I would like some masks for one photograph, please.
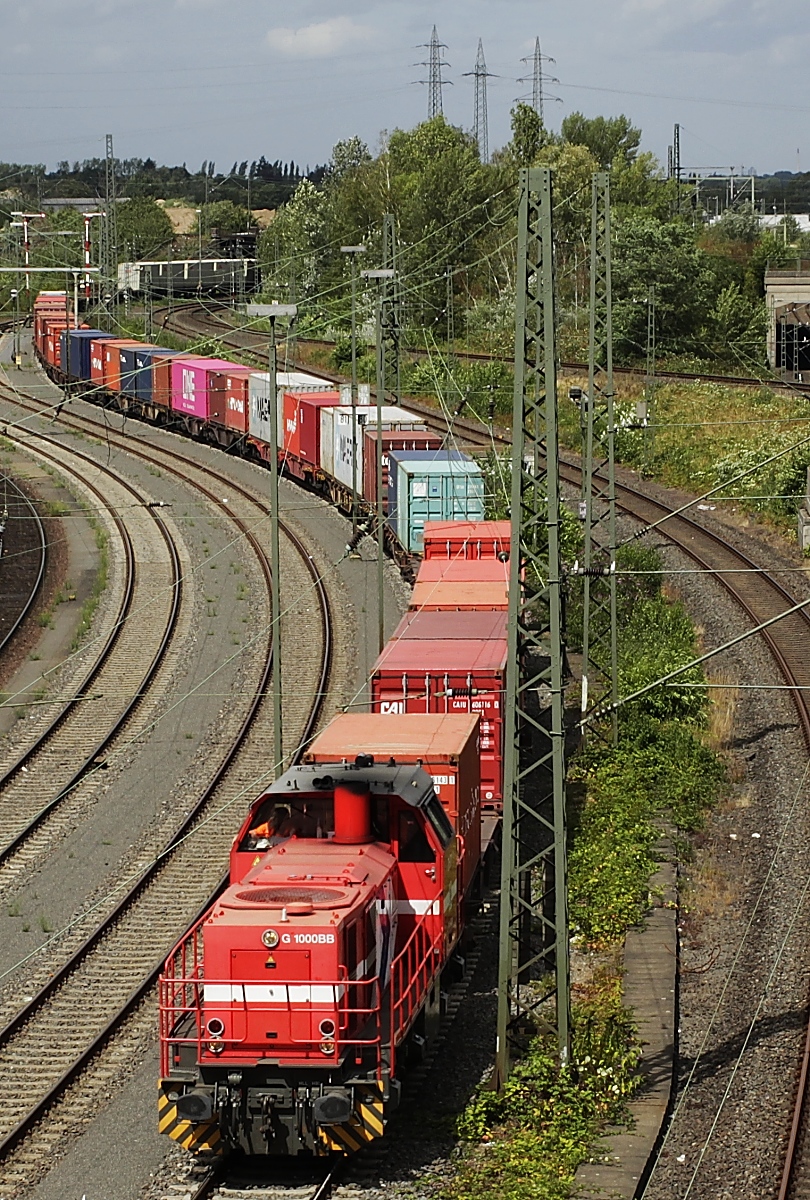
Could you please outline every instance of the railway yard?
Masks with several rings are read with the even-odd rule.
[[[810,1200],[810,170],[803,170],[804,41],[763,5],[643,3],[530,6],[304,5],[177,3],[73,5],[37,0],[4,13],[0,239],[0,1200]]]
[[[410,1079],[385,1137],[354,1160],[267,1170],[195,1160],[157,1133],[153,1096],[157,1070],[155,984],[168,950],[221,888],[230,845],[251,799],[269,783],[273,738],[267,471],[255,463],[76,398],[63,408],[64,392],[31,365],[0,377],[0,410],[12,487],[4,558],[19,559],[4,596],[4,628],[26,651],[9,661],[3,693],[18,719],[6,722],[0,764],[0,806],[4,815],[0,867],[0,1071],[5,1099],[0,1120],[0,1197],[51,1200],[68,1195],[120,1197],[382,1198],[440,1186],[454,1142],[451,1121],[491,1062],[497,974],[494,891],[473,923],[475,940],[465,976],[451,988],[440,1037]],[[693,1196],[803,1196],[810,1165],[805,1109],[810,926],[805,901],[810,835],[803,798],[810,724],[810,623],[802,608],[713,660],[708,676],[733,697],[724,746],[732,778],[727,798],[694,841],[692,858],[682,865],[676,950],[680,971],[671,1037],[679,1055],[669,1125],[655,1152],[643,1195],[659,1200],[678,1194],[694,1170]],[[282,670],[285,754],[291,755],[337,712],[363,703],[376,652],[376,545],[367,537],[349,554],[345,515],[286,479],[281,485]],[[679,509],[689,498],[619,471],[616,492],[623,538],[661,521],[642,541],[661,550],[670,586],[686,605],[706,647],[718,646],[798,605],[806,594],[806,572],[799,552],[739,514]],[[228,329],[223,317],[192,308],[172,317],[172,328],[188,338],[215,334],[238,354],[260,351],[260,338]],[[386,562],[386,635],[407,606],[409,588],[392,562]],[[622,1183],[607,1153],[582,1172],[583,1195]],[[454,434],[466,449],[488,449],[492,435],[460,417]],[[582,481],[577,461],[561,462],[563,489],[573,506]],[[428,428],[442,429],[443,418],[423,405],[409,404]],[[728,1161],[743,1161],[746,1192],[729,1176]],[[737,689],[734,681],[754,675],[767,692]],[[67,500],[43,503],[48,487]]]

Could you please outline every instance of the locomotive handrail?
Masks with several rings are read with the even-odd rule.
[[[339,1050],[341,1044],[356,1046],[378,1046],[381,1039],[381,999],[378,976],[350,981],[345,972],[336,979],[274,979],[271,986],[254,979],[212,978],[196,973],[190,976],[163,975],[159,981],[158,1006],[160,1021],[161,1067],[165,1075],[171,1073],[170,1047],[196,1045],[199,1058],[212,1042],[222,1041],[226,1058],[228,1047],[241,1047],[248,1043],[247,1025],[244,1036],[224,1036],[220,1038],[206,1033],[203,1023],[206,987],[228,988],[230,999],[208,1002],[209,1007],[226,1006],[228,1011],[248,1014],[250,1007],[289,1016],[300,1011],[301,999],[292,993],[292,989],[310,988],[329,989],[331,995],[321,1000],[312,1000],[312,994],[303,1002],[309,1015],[335,1016],[336,1004],[340,1018],[354,1018],[358,1027],[368,1026],[370,1020],[374,1021],[375,1034],[368,1036],[342,1033],[346,1028],[339,1020],[332,1038]],[[281,1052],[288,1047],[313,1049],[325,1040],[323,1034],[307,1038],[294,1035],[291,1031],[274,1049]],[[369,1004],[349,1007],[345,1002],[350,986],[370,990]],[[272,986],[283,998],[265,1000],[250,998],[247,988]],[[178,1027],[187,1016],[194,1020],[194,1028],[185,1034],[178,1032]],[[197,964],[197,973],[202,969],[202,962]]]
[[[391,969],[391,1009],[392,1043],[395,1044],[402,1039],[420,1010],[429,984],[437,973],[441,959],[440,951],[443,930],[440,924],[438,931],[431,933],[428,928],[429,914],[423,914],[402,949],[394,958]],[[441,902],[440,894],[434,898],[434,902]]]

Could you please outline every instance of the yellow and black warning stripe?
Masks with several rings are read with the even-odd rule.
[[[159,1132],[168,1136],[189,1151],[196,1153],[206,1152],[220,1154],[224,1152],[219,1125],[216,1120],[199,1123],[194,1123],[179,1117],[175,1103],[168,1094],[177,1090],[177,1084],[170,1081],[161,1081],[159,1085],[158,1120]]]
[[[385,1122],[384,1113],[384,1105],[381,1083],[355,1088],[355,1110],[348,1122],[338,1125],[320,1127],[320,1134],[324,1147],[330,1152],[356,1153],[364,1145],[383,1135]]]

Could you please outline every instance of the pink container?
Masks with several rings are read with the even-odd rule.
[[[195,417],[204,421],[209,419],[209,377],[212,373],[236,369],[236,365],[225,360],[192,356],[171,358],[171,410]]]

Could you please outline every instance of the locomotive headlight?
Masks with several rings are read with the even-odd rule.
[[[326,1039],[320,1043],[320,1051],[325,1055],[332,1055],[335,1051],[335,1044],[333,1040]]]
[[[330,1019],[325,1019],[320,1022],[319,1029],[322,1036],[326,1039],[332,1038],[335,1032],[335,1023]]]
[[[214,1054],[221,1054],[224,1049],[224,1042],[220,1039],[215,1039],[208,1043],[207,1047],[210,1052]]]
[[[207,1022],[207,1030],[210,1036],[217,1038],[221,1037],[224,1031],[224,1024],[221,1019],[214,1017]]]
[[[267,929],[262,933],[261,938],[262,942],[267,949],[274,949],[279,943],[280,938],[277,931],[273,929]]]

